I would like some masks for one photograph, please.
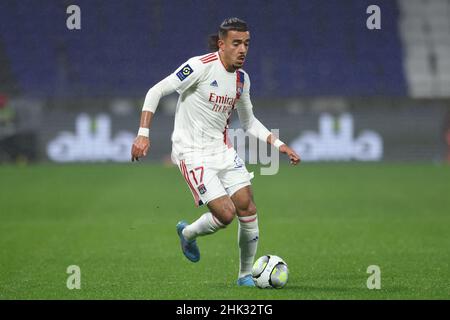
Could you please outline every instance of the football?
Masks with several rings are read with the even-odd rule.
[[[256,286],[260,288],[275,288],[279,289],[284,287],[288,280],[288,267],[285,261],[281,258],[275,255],[264,255],[256,260],[253,266],[252,271],[252,276]]]

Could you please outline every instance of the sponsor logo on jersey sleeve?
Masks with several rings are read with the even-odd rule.
[[[177,77],[182,81],[186,78],[195,71],[189,66],[191,65],[187,64],[181,68],[181,70],[176,73]]]

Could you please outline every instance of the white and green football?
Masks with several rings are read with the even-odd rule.
[[[260,288],[283,288],[286,284],[288,280],[288,267],[284,260],[279,257],[275,255],[265,255],[256,260],[253,266],[252,272],[252,276],[256,286]]]

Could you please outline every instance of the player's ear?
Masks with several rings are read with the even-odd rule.
[[[225,43],[224,40],[219,38],[218,43],[217,41],[218,48],[219,46],[219,51],[224,51],[224,47]]]

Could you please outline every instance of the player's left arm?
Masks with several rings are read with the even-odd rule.
[[[290,147],[275,136],[271,133],[267,138],[267,143],[274,145],[275,147],[279,146],[278,148],[280,152],[285,154],[289,157],[291,165],[297,165],[301,160],[299,155]]]
[[[286,154],[289,158],[292,165],[297,165],[301,161],[299,155],[291,148],[286,144],[279,139],[268,130],[253,114],[253,107],[251,101],[249,92],[250,90],[250,83],[247,75],[247,80],[244,85],[244,89],[242,95],[238,101],[237,110],[240,121],[243,128],[253,136],[274,146],[282,153]]]

